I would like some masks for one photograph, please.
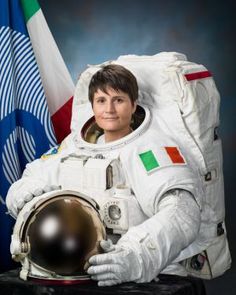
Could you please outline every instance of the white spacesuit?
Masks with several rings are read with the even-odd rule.
[[[135,74],[140,88],[137,112],[140,124],[134,127],[134,131],[121,139],[106,144],[102,143],[95,144],[100,134],[94,122],[92,109],[88,99],[87,88],[92,74],[98,70],[99,66],[91,67],[81,75],[76,91],[73,108],[72,131],[59,147],[54,148],[37,160],[27,165],[22,178],[11,186],[7,196],[7,205],[10,212],[15,216],[20,208],[35,195],[39,195],[52,189],[60,187],[65,190],[79,191],[96,201],[102,209],[102,215],[107,227],[111,229],[111,234],[122,234],[116,245],[103,241],[102,247],[106,253],[91,257],[89,261],[92,266],[87,272],[102,285],[111,285],[127,281],[148,282],[156,278],[159,273],[164,273],[184,275],[191,274],[199,277],[210,278],[220,275],[231,265],[224,222],[224,203],[223,195],[212,201],[212,196],[218,189],[218,194],[222,193],[223,185],[218,166],[214,166],[216,154],[221,152],[217,141],[214,145],[213,157],[209,147],[209,142],[212,138],[212,132],[208,134],[209,116],[213,118],[218,110],[217,106],[206,109],[209,104],[206,97],[206,89],[211,88],[212,93],[216,91],[213,80],[207,76],[190,76],[194,72],[206,72],[204,67],[187,62],[185,56],[175,53],[162,53],[153,57],[140,57],[132,56],[122,57],[114,62],[125,66]],[[112,214],[118,218],[111,221],[110,215],[106,214],[107,200],[109,200],[109,206],[118,204],[120,212]],[[191,98],[200,95],[204,101],[196,102]],[[205,118],[204,122],[195,116],[204,113]],[[202,136],[197,136],[204,127],[208,131]],[[109,264],[103,273],[96,270]],[[204,182],[211,181],[210,189]],[[192,78],[194,85],[187,84]],[[201,81],[196,88],[196,80]],[[122,218],[117,215],[123,214]]]

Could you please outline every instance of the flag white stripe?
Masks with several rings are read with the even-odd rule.
[[[41,75],[42,81],[47,99],[50,113],[52,115],[70,99],[73,95],[74,91],[74,84],[61,56],[56,44],[47,25],[46,21],[40,8],[29,20],[27,24],[28,31],[31,39],[33,48],[35,53]]]

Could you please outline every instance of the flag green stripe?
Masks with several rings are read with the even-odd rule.
[[[26,22],[28,22],[28,21],[40,8],[40,7],[37,0],[21,0],[21,3],[24,15]]]
[[[148,171],[149,171],[160,166],[155,156],[151,150],[148,151],[140,154],[139,155],[139,156],[147,172]]]

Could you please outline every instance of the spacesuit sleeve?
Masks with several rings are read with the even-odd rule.
[[[138,253],[144,270],[151,275],[154,274],[152,279],[168,266],[173,261],[177,262],[177,258],[183,250],[191,244],[196,238],[198,234],[201,220],[200,215],[204,194],[200,178],[190,165],[186,158],[183,164],[164,165],[160,166],[155,165],[153,169],[146,169],[140,156],[145,150],[152,151],[156,159],[159,160],[158,153],[160,147],[141,147],[135,147],[131,154],[125,153],[121,155],[122,164],[129,184],[133,191],[143,212],[149,217],[145,222],[129,229],[127,233],[120,239],[118,243],[129,245],[133,245],[139,249]],[[143,281],[149,281],[147,278]]]
[[[60,154],[56,155],[50,155],[50,151],[56,148],[54,148],[52,149],[40,158],[35,160],[32,162],[27,164],[25,170],[23,171],[22,178],[16,182],[16,183],[20,181],[27,182],[31,181],[32,180],[37,180],[42,183],[50,185],[53,184],[57,184],[56,177],[58,166],[60,162],[61,156]]]
[[[22,176],[19,180],[12,184],[8,191],[6,198],[6,204],[9,211],[12,216],[15,217],[19,209],[36,194],[41,194],[44,192],[52,190],[52,188],[60,185],[58,181],[58,171],[60,161],[62,156],[66,153],[66,149],[60,150],[59,151],[59,147],[54,147],[39,159],[27,164]]]
[[[140,171],[140,173],[133,173],[126,169],[127,175],[128,183],[132,189],[136,198],[142,209],[145,214],[150,217],[156,214],[158,210],[160,202],[168,191],[175,189],[179,189],[188,191],[192,196],[191,198],[194,198],[200,209],[202,208],[202,204],[204,196],[204,192],[199,178],[192,170],[187,167],[166,167],[149,175],[147,173]]]
[[[137,226],[130,228],[126,234],[119,240],[118,244],[130,246],[135,245],[134,248],[139,249],[138,254],[140,260],[143,267],[143,274],[139,281],[140,282],[150,281],[171,263],[175,260],[182,250],[192,243],[195,240],[199,230],[200,224],[200,210],[198,205],[191,193],[185,190],[171,190],[166,193],[158,204],[156,214],[141,224]]]

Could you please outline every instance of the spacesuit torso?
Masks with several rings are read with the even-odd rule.
[[[145,113],[145,118],[141,125],[129,135],[115,142],[107,144],[94,144],[86,142],[82,137],[80,131],[76,134],[70,134],[57,148],[53,148],[39,159],[28,165],[23,175],[22,181],[28,181],[33,178],[38,179],[49,185],[60,185],[63,190],[74,190],[84,193],[97,202],[101,209],[103,218],[109,231],[109,237],[115,239],[113,235],[123,235],[130,227],[140,224],[157,213],[159,204],[164,195],[172,190],[180,189],[188,191],[195,199],[200,209],[202,205],[202,191],[198,176],[191,165],[191,161],[187,156],[186,151],[174,139],[167,135],[159,128],[158,124],[152,116],[147,106],[143,106]],[[207,246],[208,241],[201,237],[203,241],[202,245],[198,246],[191,245],[177,256],[176,263],[203,251]],[[113,204],[118,205],[121,216],[119,220],[111,219],[106,209]],[[86,122],[88,117],[81,121],[81,130]],[[85,105],[84,110],[88,111],[89,105]],[[183,275],[183,269],[181,265],[180,272]],[[179,272],[175,267],[174,273]]]

